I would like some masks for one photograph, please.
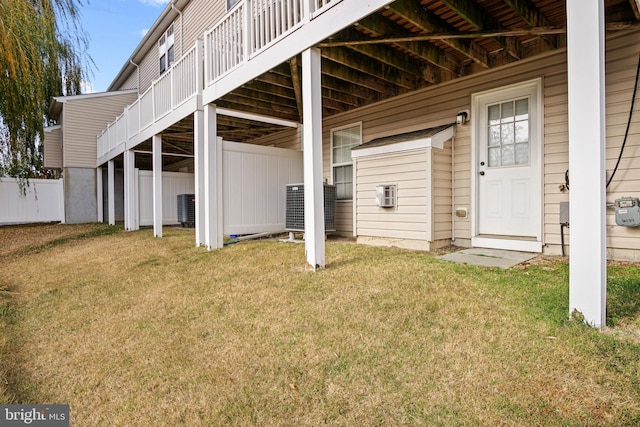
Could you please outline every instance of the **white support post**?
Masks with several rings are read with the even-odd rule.
[[[103,195],[104,191],[103,190],[103,168],[99,166],[96,170],[96,184],[97,220],[100,223],[104,222],[104,214]]]
[[[321,54],[319,49],[311,48],[302,52],[302,94],[304,123],[303,131],[304,196],[305,228],[305,250],[307,263],[314,269],[325,267],[325,229],[324,206],[324,191],[322,171],[322,107],[321,84]]]
[[[599,328],[605,325],[606,307],[606,266],[605,131],[604,10],[603,0],[567,0],[567,27],[569,138],[569,167],[571,183],[570,194],[570,280],[569,303],[570,315],[579,318],[584,317],[584,321],[594,327]]]
[[[163,206],[162,199],[162,135],[154,135],[152,138],[152,152],[153,178],[153,228],[155,237],[162,237],[162,223],[163,219],[162,210]]]
[[[124,154],[124,208],[125,230],[132,231],[137,229],[136,225],[135,208],[135,152],[132,150],[125,150]]]
[[[208,104],[204,108],[204,163],[203,167],[204,175],[204,211],[205,245],[209,250],[223,248],[223,222],[222,199],[222,139],[217,137],[216,105]]]
[[[194,114],[194,157],[195,181],[194,185],[195,191],[195,241],[197,248],[205,244],[205,179],[204,152],[205,143],[204,126],[204,111],[200,110],[196,110]]]
[[[115,225],[115,167],[114,160],[109,160],[108,163],[108,221],[109,225]]]

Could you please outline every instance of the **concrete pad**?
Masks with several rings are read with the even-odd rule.
[[[479,248],[472,248],[436,257],[439,259],[472,265],[476,265],[490,267],[497,267],[507,269],[536,257],[539,254],[524,252]]]

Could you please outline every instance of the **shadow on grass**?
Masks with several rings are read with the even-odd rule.
[[[615,266],[609,268],[607,284],[607,317],[606,322],[608,326],[616,326],[633,322],[640,322],[638,318],[640,315],[640,267],[632,266]]]

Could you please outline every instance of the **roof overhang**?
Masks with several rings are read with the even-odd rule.
[[[50,103],[49,110],[49,114],[51,118],[59,118],[63,108],[63,104],[70,101],[91,99],[92,98],[98,98],[122,95],[125,94],[136,94],[138,90],[134,89],[133,90],[129,90],[106,92],[96,92],[92,93],[75,95],[65,96],[61,96],[53,97]]]
[[[377,155],[384,155],[409,151],[434,148],[443,149],[445,142],[452,139],[455,135],[456,125],[452,123],[444,125],[416,131],[375,139],[352,149],[351,155],[353,159]]]

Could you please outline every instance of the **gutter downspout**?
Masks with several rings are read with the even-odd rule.
[[[455,166],[455,136],[453,136],[451,140],[451,150],[452,166],[451,164],[452,170],[452,234],[451,243],[455,242],[456,238],[456,232],[455,228],[456,216],[455,189],[456,191],[455,171],[456,173]]]
[[[171,3],[171,7],[180,17],[180,45],[181,49],[180,51],[180,55],[181,57],[184,53],[183,48],[183,39],[184,41],[183,32],[183,15],[182,11],[176,8],[174,4],[175,0]]]
[[[137,71],[137,87],[138,95],[140,95],[140,73],[139,66],[130,59],[129,62],[132,65],[136,67]]]

